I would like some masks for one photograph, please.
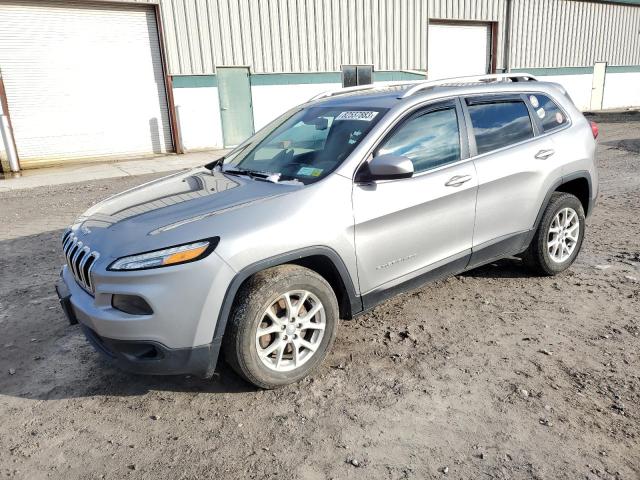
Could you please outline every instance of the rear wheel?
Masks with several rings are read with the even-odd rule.
[[[307,375],[322,362],[334,342],[338,320],[338,307],[335,295],[331,287],[322,276],[311,270],[295,265],[284,265],[265,270],[254,275],[245,283],[238,293],[224,338],[224,351],[227,362],[246,380],[261,388],[274,388],[296,382]]]
[[[555,275],[567,269],[575,260],[583,242],[585,226],[585,216],[581,202],[573,195],[561,192],[557,192],[552,195],[539,226],[529,247],[523,257],[526,264],[539,274],[546,275]]]

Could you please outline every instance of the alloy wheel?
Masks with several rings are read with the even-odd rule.
[[[548,230],[547,245],[549,256],[551,260],[557,263],[561,263],[567,260],[573,253],[577,245],[580,233],[580,222],[578,214],[574,209],[568,207],[560,210],[555,216]]]
[[[265,310],[257,329],[255,343],[259,358],[264,365],[270,369],[279,372],[287,372],[298,368],[307,362],[316,352],[319,348],[324,335],[326,324],[326,313],[323,305],[316,295],[306,290],[288,291],[279,297]]]

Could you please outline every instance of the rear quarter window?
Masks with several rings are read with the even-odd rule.
[[[532,138],[534,133],[528,109],[525,103],[519,100],[505,100],[507,101],[486,102],[468,105],[468,109],[472,124],[478,154],[482,154]]]
[[[553,100],[551,100],[548,96],[539,94],[530,94],[528,98],[539,119],[544,132],[548,132],[557,129],[569,122],[564,113]]]

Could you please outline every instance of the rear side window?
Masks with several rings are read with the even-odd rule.
[[[533,128],[527,107],[523,101],[512,100],[514,101],[501,101],[493,103],[487,103],[473,104],[468,106],[474,133],[478,154],[482,154],[526,140],[534,136]]]
[[[416,173],[460,160],[461,155],[460,150],[459,130],[457,116],[455,108],[446,108],[425,113],[412,118],[405,122],[378,150],[378,154],[389,154],[402,155],[411,159]]]
[[[567,123],[568,120],[557,104],[548,97],[544,95],[537,94],[528,96],[528,98],[540,121],[544,132],[548,132],[557,128]]]

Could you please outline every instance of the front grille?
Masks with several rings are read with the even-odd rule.
[[[99,257],[99,253],[91,250],[89,246],[80,241],[73,233],[67,232],[64,236],[62,241],[64,254],[65,254],[67,265],[77,283],[86,291],[92,294],[95,292],[93,282],[91,276],[91,271],[96,261]]]

